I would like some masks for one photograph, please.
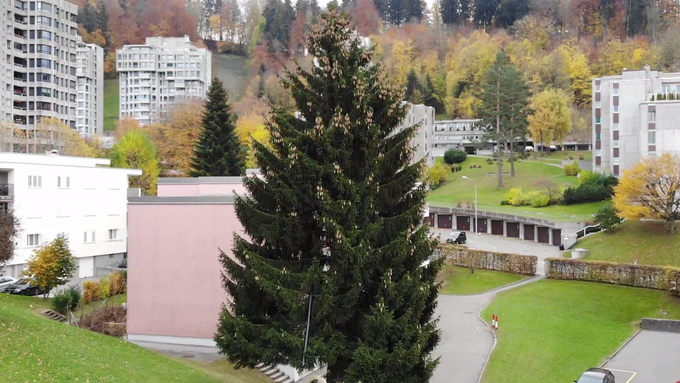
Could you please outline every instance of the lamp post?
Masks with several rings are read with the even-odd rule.
[[[479,236],[478,229],[478,202],[477,187],[476,182],[472,179],[466,176],[461,177],[465,179],[472,181],[474,185],[475,197],[475,216],[473,228],[473,232],[478,234]]]

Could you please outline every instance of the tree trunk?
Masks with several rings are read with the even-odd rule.
[[[511,142],[510,145],[510,151],[511,171],[511,177],[515,177],[515,159],[514,146],[514,142]]]
[[[502,175],[503,162],[501,146],[500,139],[500,99],[501,98],[497,97],[496,114],[496,123],[497,137],[498,159],[498,187],[501,188],[503,187],[503,173]],[[497,81],[497,94],[501,93],[500,92],[500,80]]]

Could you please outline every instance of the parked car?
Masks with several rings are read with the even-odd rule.
[[[45,294],[49,292],[42,289],[37,286],[33,285],[35,278],[25,277],[14,282],[9,286],[7,288],[7,292],[11,294],[24,295],[29,296],[33,296],[41,294]]]
[[[7,276],[3,276],[5,277],[0,277],[0,292],[4,292],[7,288],[9,286],[17,280],[17,279]]]
[[[605,369],[597,368],[590,368],[582,375],[580,379],[573,381],[579,383],[615,383],[615,378],[611,371]]]
[[[466,233],[463,231],[452,231],[449,235],[446,240],[447,243],[454,244],[465,244],[466,242]]]

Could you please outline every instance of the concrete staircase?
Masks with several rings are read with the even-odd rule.
[[[255,367],[276,383],[294,383],[294,381],[288,376],[282,372],[276,367],[271,366],[267,366],[260,364]]]
[[[47,309],[49,310],[43,310],[42,315],[50,319],[60,322],[66,322],[67,318],[63,315],[55,311],[51,310]]]

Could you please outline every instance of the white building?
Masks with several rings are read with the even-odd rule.
[[[407,114],[402,124],[402,128],[410,127],[416,124],[420,124],[413,144],[415,148],[414,156],[412,161],[416,162],[426,157],[426,164],[429,168],[435,164],[434,141],[434,133],[435,113],[434,108],[420,104],[413,104],[409,103]]]
[[[21,231],[15,241],[16,245],[14,258],[5,266],[3,274],[18,277],[36,248],[51,241],[60,233],[65,233],[70,241],[70,247],[77,260],[78,269],[74,276],[83,278],[96,275],[97,268],[122,260],[127,250],[127,213],[128,177],[141,175],[141,170],[112,168],[108,159],[69,157],[52,154],[40,155],[36,154],[0,153],[0,189],[0,204],[5,208],[11,205],[20,221]]]
[[[212,55],[209,50],[193,46],[188,36],[180,38],[152,37],[146,39],[146,45],[127,45],[117,51],[117,69],[119,73],[120,93],[120,119],[131,118],[138,120],[144,126],[161,121],[170,110],[173,104],[196,98],[205,100],[212,78]]]
[[[76,110],[77,114],[76,129],[84,136],[99,135],[103,134],[104,118],[104,73],[103,69],[104,55],[103,48],[93,44],[89,44],[79,43],[77,51],[76,71],[77,81],[77,105]]]
[[[77,33],[77,6],[65,0],[44,0],[40,1],[2,0],[0,6],[0,122],[13,122],[23,129],[33,128],[42,117],[56,117],[71,127],[76,128],[76,109],[78,94],[77,87],[78,79],[76,58],[83,41]],[[96,61],[89,62],[97,73],[91,76],[97,86],[103,86],[103,54],[99,54]],[[92,110],[102,110],[103,94],[89,105]],[[104,125],[93,128],[102,129]]]
[[[645,157],[652,157],[665,153],[680,154],[680,88],[680,73],[665,73],[646,66],[640,70],[624,70],[622,74],[593,79],[593,98],[592,107],[594,152],[593,161],[593,170],[618,176],[638,163]]]

